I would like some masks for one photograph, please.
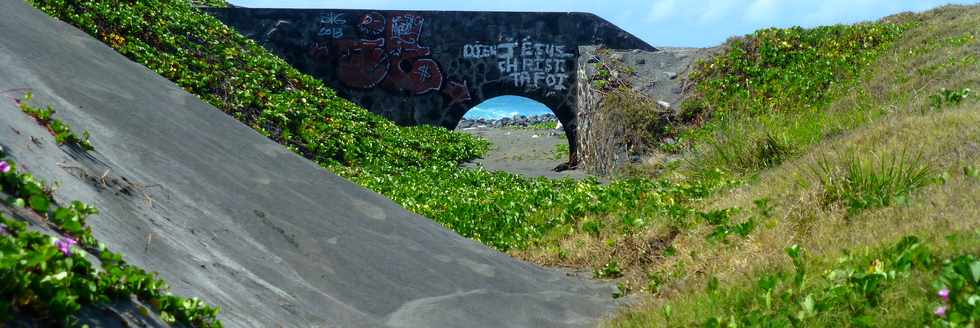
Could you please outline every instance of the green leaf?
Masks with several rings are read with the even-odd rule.
[[[975,261],[970,264],[970,268],[974,284],[980,283],[980,261]]]
[[[67,221],[69,221],[74,214],[73,211],[68,208],[57,208],[54,212],[51,218],[54,223],[58,224],[62,224]]]
[[[815,302],[812,296],[813,295],[807,295],[801,303],[801,306],[803,310],[807,317],[811,317],[815,315]]]
[[[799,245],[794,244],[786,249],[787,255],[794,259],[800,258],[801,250],[799,246]]]
[[[866,315],[861,315],[856,317],[851,320],[852,324],[857,327],[874,327],[875,325],[875,321],[873,316],[865,314]]]
[[[29,198],[30,207],[39,214],[46,215],[49,209],[49,205],[50,205],[49,201],[46,196],[40,195],[34,195]]]
[[[65,279],[68,275],[68,273],[64,271],[63,271],[53,275],[48,275],[44,277],[40,282],[59,281]]]
[[[173,324],[176,323],[176,318],[171,314],[165,311],[161,311],[160,314],[160,319],[169,324]]]
[[[706,290],[709,292],[715,292],[719,289],[720,283],[719,279],[716,277],[711,277],[708,282]]]

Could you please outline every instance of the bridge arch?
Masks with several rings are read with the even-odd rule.
[[[513,97],[521,99],[521,101],[533,102],[542,107],[547,109],[549,113],[554,114],[561,124],[566,140],[569,146],[569,161],[559,168],[568,168],[568,163],[577,163],[577,157],[574,156],[577,154],[577,137],[575,134],[577,130],[574,115],[568,115],[569,111],[564,111],[558,110],[539,100],[519,95],[503,94],[496,96],[492,96],[481,102],[466,106],[460,106],[464,110],[458,111],[450,111],[447,116],[444,126],[448,129],[456,129],[462,119],[475,108],[476,108],[506,97]]]
[[[482,12],[436,11],[383,11],[373,10],[209,8],[211,14],[281,57],[296,68],[320,79],[342,96],[401,125],[435,125],[453,129],[469,109],[485,100],[504,95],[523,96],[542,103],[552,110],[563,125],[571,149],[566,167],[575,167],[578,161],[577,121],[579,56],[579,47],[600,45],[612,49],[634,49],[656,51],[652,46],[599,17],[588,13]]]

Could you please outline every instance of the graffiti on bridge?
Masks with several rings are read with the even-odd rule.
[[[564,45],[537,42],[526,38],[518,42],[507,42],[495,44],[468,44],[464,46],[462,55],[464,59],[471,60],[492,59],[497,61],[497,68],[506,80],[512,82],[515,87],[519,87],[535,89],[544,88],[548,90],[557,91],[568,90],[567,84],[569,76],[568,69],[575,54],[567,52]]]
[[[448,98],[451,106],[471,99],[466,83],[451,81],[444,83],[445,78],[439,64],[430,57],[432,53],[431,48],[422,45],[420,41],[425,21],[424,17],[412,14],[392,14],[387,16],[379,13],[368,13],[350,22],[344,14],[329,13],[320,16],[319,23],[318,41],[312,49],[314,56],[323,59],[336,59],[336,77],[346,86],[359,89],[367,89],[382,88],[389,91],[409,95],[420,95],[439,90]],[[352,25],[347,23],[357,21]]]

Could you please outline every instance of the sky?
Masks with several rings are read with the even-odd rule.
[[[227,0],[232,4],[245,7],[402,10],[440,10],[590,12],[600,16],[656,47],[706,47],[719,45],[732,36],[748,34],[761,28],[801,26],[808,27],[873,20],[903,11],[922,11],[949,3],[973,4],[980,0],[959,1],[955,0],[709,0],[695,1],[671,0],[386,0]],[[506,96],[488,100],[467,113],[466,117],[497,118],[517,114],[530,115],[549,111],[546,107],[529,99]]]

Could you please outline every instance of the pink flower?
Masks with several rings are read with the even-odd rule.
[[[71,255],[71,247],[77,243],[74,239],[70,238],[64,238],[56,241],[55,244],[58,248],[66,257]]]
[[[938,307],[934,310],[934,314],[940,317],[941,317],[945,318],[946,316],[947,306],[942,306]]]
[[[939,290],[937,294],[940,297],[945,301],[949,301],[949,296],[950,292],[948,288],[944,288],[940,290]]]
[[[10,164],[8,162],[4,161],[0,161],[0,173],[6,173],[10,172],[11,168]]]

